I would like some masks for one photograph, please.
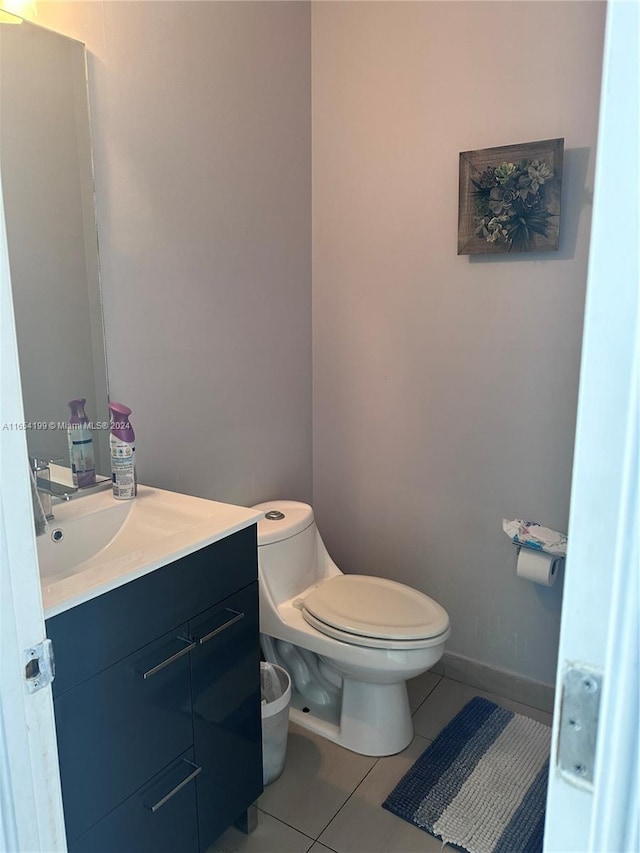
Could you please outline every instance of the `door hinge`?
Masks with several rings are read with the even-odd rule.
[[[573,785],[592,791],[593,784],[597,734],[602,686],[602,673],[590,667],[577,664],[568,664],[563,678],[560,723],[558,738],[557,765],[561,776]]]
[[[52,640],[45,638],[42,642],[25,650],[24,655],[24,667],[26,684],[28,693],[33,693],[51,684],[55,676],[55,664]]]

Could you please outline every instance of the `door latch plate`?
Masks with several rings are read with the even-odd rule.
[[[33,693],[51,684],[55,676],[55,666],[52,641],[46,637],[42,642],[24,651],[24,668],[27,693]]]
[[[567,781],[581,788],[592,790],[593,784],[597,733],[602,685],[602,673],[586,666],[571,664],[566,669],[563,681],[560,727],[558,739],[558,755],[557,760],[560,773]]]

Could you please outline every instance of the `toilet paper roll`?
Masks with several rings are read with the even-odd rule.
[[[520,550],[517,561],[517,576],[548,587],[552,586],[555,582],[563,559],[546,553],[523,547]]]

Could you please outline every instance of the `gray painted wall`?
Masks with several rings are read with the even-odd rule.
[[[302,3],[222,2],[39,3],[37,22],[85,42],[88,51],[102,281],[111,397],[130,406],[137,439],[138,476],[142,483],[246,505],[281,494],[311,500],[311,396],[310,7]]]
[[[565,532],[567,528],[599,96],[604,6],[594,2],[479,2],[369,3],[314,3],[312,16],[314,417],[314,503],[326,544],[340,566],[348,571],[392,577],[429,593],[447,608],[453,625],[448,651],[549,684],[554,681],[563,583],[547,589],[515,578],[515,551],[501,530],[501,518],[530,518]],[[562,136],[566,138],[560,251],[542,256],[457,257],[458,152]]]

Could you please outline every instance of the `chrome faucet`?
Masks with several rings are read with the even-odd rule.
[[[36,457],[30,457],[29,462],[34,476],[37,491],[46,520],[48,521],[54,518],[52,510],[52,498],[49,463]]]

